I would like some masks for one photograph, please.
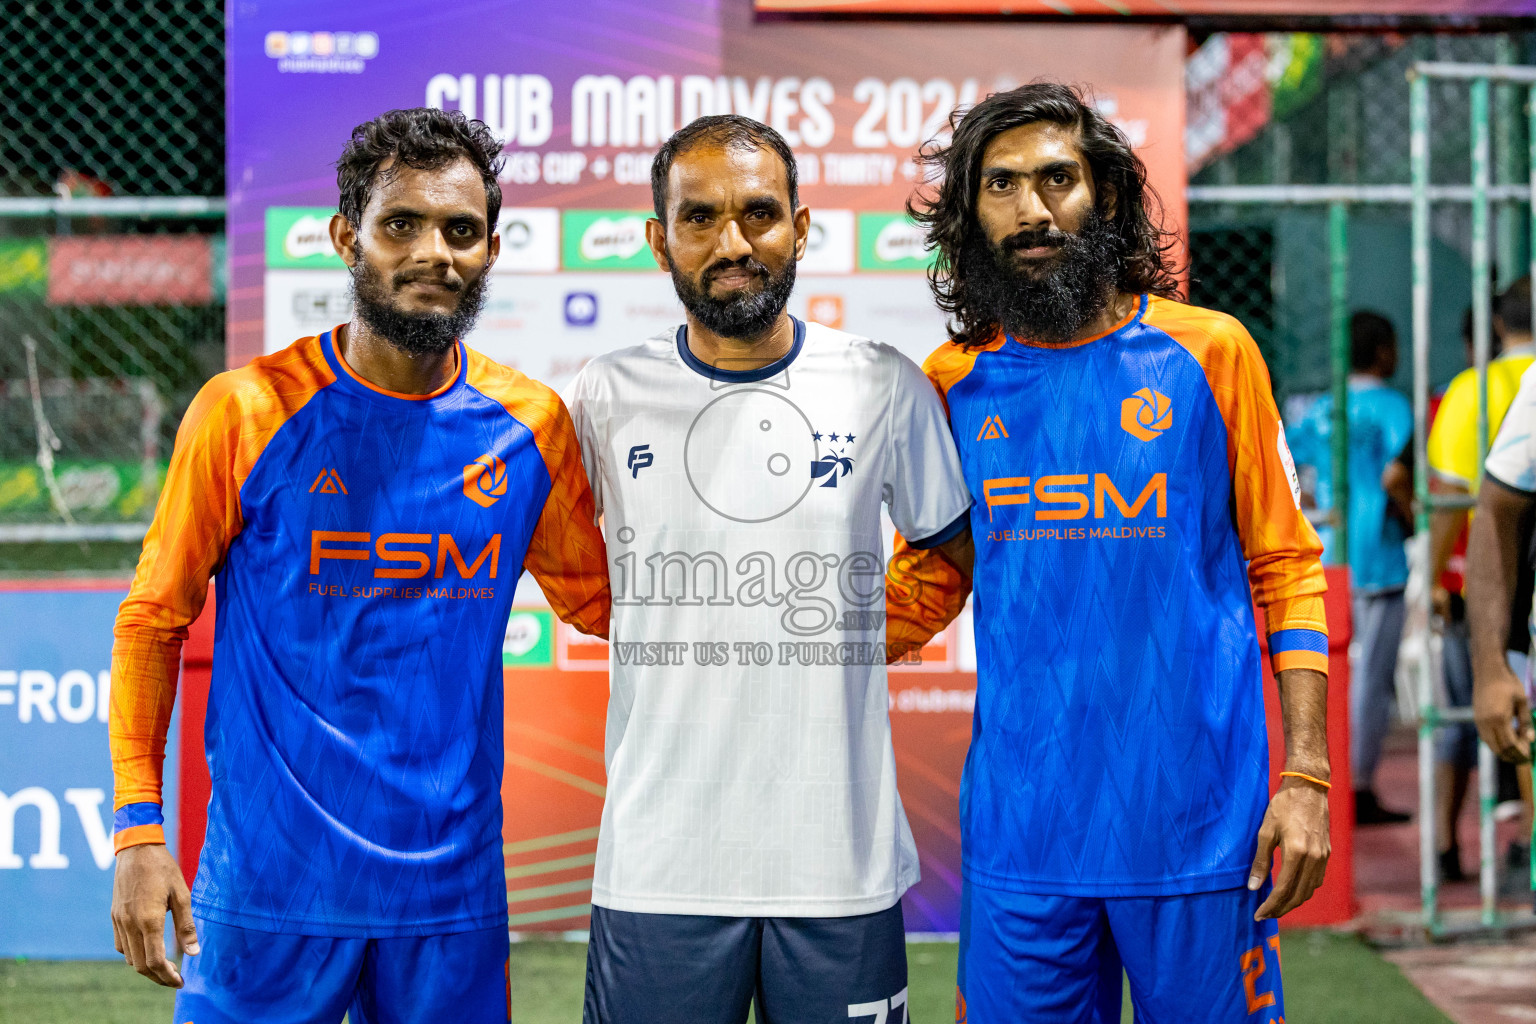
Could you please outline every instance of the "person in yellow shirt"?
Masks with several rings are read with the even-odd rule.
[[[1447,388],[1434,419],[1427,445],[1431,490],[1439,495],[1476,495],[1484,453],[1477,439],[1479,400],[1476,370],[1470,367],[1458,374]],[[1467,510],[1437,510],[1431,517],[1430,555],[1435,607],[1444,620],[1444,659],[1447,699],[1451,706],[1468,707],[1472,702],[1472,677],[1464,603],[1460,594],[1450,594],[1438,583],[1469,520]],[[1521,377],[1536,359],[1531,330],[1531,283],[1528,276],[1515,282],[1494,300],[1493,333],[1504,342],[1498,356],[1489,362],[1487,371],[1488,439],[1494,438],[1518,391]],[[1436,808],[1442,877],[1450,881],[1463,878],[1455,829],[1476,757],[1477,733],[1471,724],[1460,724],[1441,731],[1437,767]]]

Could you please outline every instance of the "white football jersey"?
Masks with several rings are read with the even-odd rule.
[[[793,350],[773,365],[747,372],[713,369],[688,351],[683,328],[592,360],[572,383],[568,399],[608,544],[613,600],[606,752],[608,782],[595,865],[593,903],[620,911],[729,916],[845,916],[886,910],[919,878],[917,853],[897,790],[885,669],[883,503],[903,536],[931,544],[959,533],[971,502],[939,397],[920,369],[892,347],[796,320]]]

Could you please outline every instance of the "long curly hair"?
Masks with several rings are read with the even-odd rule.
[[[1178,269],[1173,258],[1178,238],[1161,227],[1162,204],[1147,180],[1146,169],[1123,133],[1086,102],[1078,88],[1042,80],[990,96],[965,112],[957,111],[950,118],[952,140],[946,145],[936,140],[925,145],[918,156],[937,186],[919,189],[907,203],[908,214],[926,230],[929,250],[937,250],[937,260],[927,273],[938,306],[950,316],[950,332],[955,342],[968,346],[985,345],[999,327],[987,311],[976,308],[967,281],[966,245],[982,231],[974,213],[980,186],[981,161],[987,146],[998,134],[1034,122],[1049,122],[1074,129],[1096,186],[1096,204],[1117,237],[1121,264],[1116,286],[1123,292],[1179,297]]]

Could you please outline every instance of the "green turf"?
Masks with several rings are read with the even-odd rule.
[[[1323,932],[1287,933],[1283,943],[1287,1019],[1335,1024],[1450,1024],[1405,979],[1399,970],[1353,937]],[[0,961],[0,1020],[8,1024],[165,1024],[171,1017],[172,992],[155,986],[118,962],[67,963],[32,961]],[[515,1024],[575,1024],[580,1021],[586,946],[575,943],[532,941],[513,945],[510,966]],[[956,945],[922,943],[909,946],[911,1020],[926,1024],[953,1020]],[[1132,1019],[1127,1005],[1124,1021]]]

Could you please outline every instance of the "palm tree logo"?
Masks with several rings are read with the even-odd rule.
[[[825,437],[832,442],[844,441],[845,446],[840,449],[833,449],[811,463],[811,476],[813,480],[824,479],[820,486],[835,488],[842,477],[846,477],[853,468],[853,460],[846,455],[847,445],[856,440],[853,434],[842,435],[834,433]],[[813,440],[820,442],[824,440],[824,436],[819,432],[813,432]]]

